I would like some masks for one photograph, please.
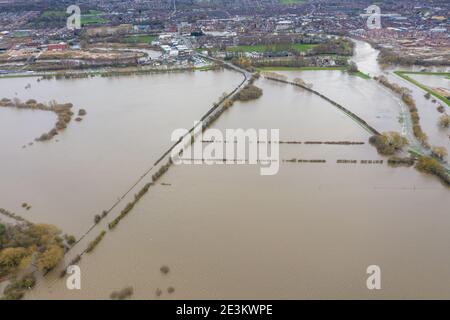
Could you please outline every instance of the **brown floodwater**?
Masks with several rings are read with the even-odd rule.
[[[84,255],[81,261],[82,289],[70,291],[54,272],[40,280],[36,288],[26,296],[31,299],[107,299],[112,291],[133,285],[135,299],[156,299],[155,290],[163,289],[162,299],[246,299],[450,298],[450,236],[449,191],[435,178],[422,174],[411,168],[392,168],[384,164],[359,164],[360,160],[385,160],[367,142],[370,134],[347,116],[325,101],[298,88],[261,79],[255,83],[265,91],[259,100],[236,104],[223,114],[212,127],[223,130],[233,128],[280,129],[280,140],[311,141],[363,141],[365,145],[280,145],[280,159],[324,159],[326,163],[281,163],[279,173],[273,176],[260,176],[259,165],[187,165],[173,166],[113,231],[109,232],[92,253]],[[401,109],[396,99],[374,82],[339,72],[288,72],[288,78],[301,77],[313,84],[315,89],[334,99],[362,117],[380,131],[401,129],[398,119]],[[139,176],[134,157],[148,158],[147,150],[140,143],[135,152],[106,168],[99,164],[95,168],[109,172],[106,194],[110,194],[118,175]],[[127,132],[127,126],[142,119],[136,117],[123,124],[126,111],[111,117],[111,132],[116,132],[115,139],[105,139],[100,147],[112,149],[120,145],[120,134]],[[204,75],[211,76],[217,96],[239,82],[240,76],[209,72]],[[382,274],[382,290],[370,292],[366,287],[366,267],[374,264],[380,266]],[[161,134],[161,141],[166,142],[173,128],[191,126],[196,114],[185,110],[183,121],[172,120]],[[122,204],[84,240],[76,246],[66,260],[84,248],[120,211]],[[92,184],[98,183],[92,172],[79,171],[80,178]],[[96,107],[93,103],[82,125],[92,121],[101,122],[90,110]],[[75,136],[82,134],[83,128],[70,127],[66,133]],[[358,164],[337,164],[338,159],[358,160]],[[170,266],[170,273],[163,276],[159,270],[162,265]],[[174,113],[166,107],[158,112],[169,118]],[[144,128],[138,126],[130,129],[142,137]],[[85,87],[95,87],[91,80],[79,80]],[[70,210],[94,204],[95,197],[91,204],[80,202]],[[67,205],[65,198],[53,198],[61,206]],[[185,103],[190,111],[194,107],[184,99],[171,97]],[[78,161],[92,161],[87,152]],[[42,127],[33,127],[30,137],[39,132]],[[144,164],[148,164],[159,154],[155,152]],[[176,288],[173,294],[166,293],[169,286]],[[49,144],[64,146],[62,135],[59,142]],[[129,137],[123,137],[123,143],[132,144]],[[126,91],[119,97],[132,99]],[[164,125],[154,121],[155,130]],[[45,147],[39,144],[26,151]],[[87,142],[92,147],[98,147],[97,142]],[[136,193],[148,178],[135,188]],[[167,145],[161,142],[159,153]],[[52,224],[56,216],[47,216]],[[46,192],[47,187],[40,187],[39,192]],[[85,96],[83,106],[91,100]],[[89,224],[89,218],[78,225]],[[60,82],[53,82],[52,86],[61,86]]]
[[[383,159],[368,144],[351,146],[307,145],[281,145],[281,159],[326,159],[326,164],[281,164],[279,174],[267,177],[259,175],[259,167],[247,165],[193,165],[173,166],[161,181],[171,185],[156,185],[114,231],[109,233],[92,254],[84,256],[80,265],[82,272],[82,291],[68,291],[63,281],[57,281],[51,276],[41,283],[29,298],[107,298],[112,291],[131,285],[135,290],[134,299],[154,299],[158,287],[164,291],[171,285],[176,289],[172,295],[164,292],[161,298],[213,299],[250,298],[298,299],[303,298],[444,298],[450,296],[447,284],[450,278],[449,234],[450,220],[448,191],[436,179],[419,173],[411,168],[391,168],[387,165],[337,164],[338,159],[374,160]],[[214,124],[214,128],[279,128],[281,140],[335,140],[367,141],[369,134],[346,116],[319,98],[299,89],[260,79],[256,84],[265,90],[263,97],[253,102],[237,103]],[[373,264],[380,265],[382,272],[382,290],[375,292],[366,289],[366,267]],[[346,102],[361,98],[359,93],[349,89]],[[378,104],[376,97],[365,102],[368,108],[377,108]],[[164,277],[159,270],[162,265],[168,265],[172,271]],[[380,99],[385,99],[385,91],[379,91]],[[392,120],[393,131],[398,125]]]

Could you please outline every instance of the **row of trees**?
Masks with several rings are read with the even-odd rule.
[[[263,90],[252,84],[248,84],[233,96],[233,100],[247,101],[257,99],[262,96],[263,92]]]
[[[21,223],[13,225],[0,223],[0,278],[12,278],[13,280],[4,292],[4,298],[9,299],[20,299],[27,288],[26,283],[30,284],[31,279],[29,274],[21,279],[16,279],[20,272],[31,269],[35,266],[44,273],[49,271],[55,267],[62,259],[66,250],[74,241],[74,237],[66,235],[62,236],[60,231],[56,226],[45,224],[39,224]]]

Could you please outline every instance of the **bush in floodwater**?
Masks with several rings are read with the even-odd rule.
[[[450,116],[446,114],[442,115],[439,119],[439,126],[442,128],[449,128],[450,126]]]
[[[409,167],[414,165],[415,161],[413,158],[409,157],[401,158],[402,157],[397,157],[393,156],[395,157],[390,157],[388,160],[388,165],[395,167],[400,166],[405,166]]]
[[[170,272],[170,268],[166,265],[163,265],[160,269],[160,271],[164,274],[168,274]]]
[[[252,84],[248,84],[250,85],[247,85],[234,96],[234,99],[242,101],[247,101],[257,99],[262,96],[263,92],[263,90],[259,88]]]
[[[109,229],[113,229],[120,221],[122,219],[131,211],[135,204],[135,202],[131,202],[126,205],[126,206],[121,212],[121,214],[117,217],[110,223],[109,224]]]
[[[128,287],[121,289],[122,290],[112,292],[110,296],[111,299],[123,300],[127,298],[132,296],[134,291],[133,287]]]
[[[386,132],[379,135],[375,135],[370,137],[369,141],[372,145],[376,147],[378,152],[383,155],[392,155],[401,150],[405,146],[407,145],[407,140],[398,133],[396,132]]]

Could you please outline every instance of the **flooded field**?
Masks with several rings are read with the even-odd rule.
[[[127,286],[134,286],[136,299],[155,299],[157,289],[164,291],[160,299],[270,298],[281,299],[319,298],[393,298],[450,297],[446,283],[450,280],[448,247],[450,222],[448,190],[437,181],[410,168],[391,168],[387,165],[337,164],[338,159],[374,160],[382,159],[369,144],[350,146],[308,145],[281,145],[281,158],[324,159],[324,164],[281,163],[279,174],[270,177],[260,176],[258,166],[240,165],[193,165],[173,166],[162,180],[166,185],[156,185],[113,232],[109,233],[93,254],[85,256],[80,264],[83,276],[83,288],[79,291],[68,291],[64,283],[51,276],[39,285],[28,298],[107,298],[112,291]],[[214,128],[280,128],[280,140],[339,140],[366,141],[370,135],[345,115],[326,102],[299,89],[260,79],[257,83],[264,91],[264,96],[254,102],[237,103],[214,124]],[[374,293],[367,290],[365,283],[367,265],[379,264],[383,271],[383,290]],[[345,99],[349,101],[360,99],[360,92],[350,90]],[[378,108],[377,99],[366,101],[367,109]],[[170,266],[170,273],[164,276],[158,269],[163,265]],[[169,295],[166,290],[171,285],[176,291]]]

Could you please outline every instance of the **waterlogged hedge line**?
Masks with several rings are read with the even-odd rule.
[[[360,163],[363,164],[383,164],[384,162],[384,160],[361,160]]]
[[[320,159],[313,159],[309,160],[305,159],[298,159],[292,158],[294,159],[283,160],[283,162],[296,163],[326,163],[326,160]]]
[[[309,145],[315,144],[336,145],[363,145],[366,143],[364,142],[342,141],[304,141],[306,142],[298,141],[284,141],[282,140],[277,142],[275,141],[261,141],[259,140],[255,143],[262,144],[269,144],[273,143],[284,144],[301,144],[303,143]],[[201,141],[204,143],[238,143],[238,141],[236,138],[234,141],[222,140],[205,140],[205,139]]]
[[[348,160],[341,159],[337,160],[337,163],[340,164],[357,164],[358,161],[356,160]]]
[[[151,183],[147,183],[135,196],[133,201],[128,203],[125,207],[121,212],[119,216],[114,219],[113,221],[108,224],[109,229],[111,229],[115,228],[120,221],[121,220],[132,210],[137,202],[147,193],[149,189],[154,183],[153,182]]]
[[[87,254],[88,253],[92,252],[95,248],[100,242],[104,237],[106,233],[107,232],[103,230],[92,242],[90,242],[86,250]]]
[[[415,159],[410,157],[400,158],[402,157],[390,157],[388,160],[388,164],[395,167],[398,166],[405,166],[410,167],[414,165],[415,161]]]
[[[68,266],[77,265],[81,260],[82,256],[79,254],[72,259],[68,265]],[[62,278],[66,276],[68,267],[62,270],[60,274],[60,278]]]

